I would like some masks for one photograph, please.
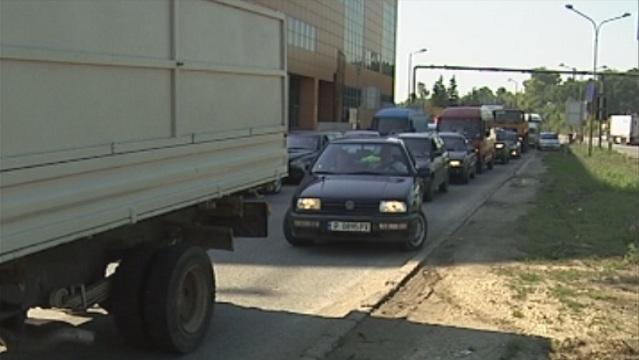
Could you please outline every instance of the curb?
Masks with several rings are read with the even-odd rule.
[[[429,247],[407,260],[405,264],[395,272],[394,276],[388,279],[387,283],[392,285],[363,302],[363,306],[356,310],[352,311],[343,319],[337,319],[335,324],[328,327],[316,342],[302,353],[298,360],[321,360],[340,345],[344,336],[348,333],[400,290],[417,272],[422,266],[427,258],[461,228],[466,225],[477,212],[503,185],[519,175],[526,166],[536,157],[536,153],[532,153],[516,167],[510,170],[506,178],[489,191],[464,214],[461,221],[445,228],[440,236],[433,241]]]

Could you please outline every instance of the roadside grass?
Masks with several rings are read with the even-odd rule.
[[[521,223],[518,230],[522,237],[521,248],[530,260],[537,261],[541,260],[592,259],[615,258],[613,266],[622,267],[639,264],[639,180],[639,162],[617,153],[609,153],[605,150],[595,149],[592,157],[588,157],[585,146],[573,146],[566,153],[546,153],[544,160],[548,168],[543,188],[538,195],[536,205]]]
[[[543,154],[547,171],[542,179],[542,186],[529,212],[519,220],[517,227],[518,248],[523,255],[519,263],[493,267],[493,273],[502,276],[510,292],[511,322],[538,321],[550,324],[559,332],[564,325],[583,330],[574,333],[589,338],[588,344],[605,349],[611,340],[634,344],[629,348],[639,354],[639,336],[636,325],[639,317],[639,162],[620,154],[595,149],[592,157],[588,157],[585,146],[572,146],[565,152]],[[557,358],[576,350],[563,344],[552,347],[557,351]],[[536,305],[558,309],[557,312],[535,313],[534,309]],[[505,355],[517,354],[515,347]]]

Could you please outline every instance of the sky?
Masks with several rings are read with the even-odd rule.
[[[594,29],[589,21],[564,7],[568,2],[597,22],[629,12],[632,16],[603,25],[599,38],[599,66],[604,65],[617,70],[624,70],[639,67],[639,45],[637,40],[639,0],[449,0],[398,0],[398,19],[395,97],[396,102],[406,100],[408,88],[408,63],[409,53],[426,47],[427,52],[413,55],[413,65],[446,65],[489,66],[562,69],[558,66],[561,62],[577,69],[591,71],[593,67]],[[452,74],[456,77],[460,94],[464,94],[474,87],[489,86],[494,90],[501,86],[511,91],[521,90],[528,75],[431,70],[418,70],[417,82],[424,82],[429,91],[441,74],[447,83]]]

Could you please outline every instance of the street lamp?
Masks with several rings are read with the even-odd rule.
[[[407,89],[408,99],[411,100],[411,81],[412,61],[412,55],[420,53],[424,53],[428,50],[425,48],[423,48],[416,51],[410,53],[409,56],[408,76],[408,85]]]
[[[576,79],[576,75],[577,69],[576,67],[572,67],[563,63],[560,63],[558,66],[562,68],[568,69],[573,71],[573,75],[572,77],[574,82]]]
[[[574,6],[570,4],[566,4],[565,7],[588,20],[593,26],[594,31],[595,35],[594,42],[593,70],[593,80],[596,85],[597,79],[597,67],[598,47],[599,33],[601,28],[604,24],[630,16],[630,13],[625,13],[622,15],[606,19],[602,21],[598,24],[590,17],[578,10],[574,8]],[[592,145],[593,127],[591,123],[590,130],[589,138],[588,155],[591,156],[592,154]],[[601,123],[599,128],[600,134],[600,140],[599,145],[601,148]],[[594,121],[595,116],[595,112],[593,110],[593,117],[592,121]]]
[[[518,107],[518,89],[519,83],[515,80],[509,77],[508,82],[513,82],[515,86],[515,94],[514,92],[515,98],[515,107]]]

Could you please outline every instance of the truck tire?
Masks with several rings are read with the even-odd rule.
[[[112,314],[115,326],[118,332],[125,342],[132,346],[146,348],[149,344],[149,339],[144,320],[144,294],[149,267],[154,253],[153,249],[146,247],[142,247],[131,250],[121,261],[113,277],[112,284],[112,288],[108,303],[108,311]]]
[[[212,265],[208,256],[204,250],[198,247],[184,244],[178,244],[160,249],[156,254],[150,267],[144,302],[144,317],[150,339],[155,347],[167,351],[183,354],[193,351],[202,341],[208,328],[213,311],[215,296],[215,283]]]
[[[291,222],[290,217],[288,211],[284,219],[283,230],[285,238],[290,245],[297,247],[305,247],[313,245],[313,241],[309,240],[303,239],[298,238],[293,235],[291,227]]]
[[[424,213],[420,210],[418,219],[412,226],[418,227],[415,232],[414,230],[414,234],[409,234],[409,237],[403,245],[403,249],[409,251],[414,251],[422,248],[427,239],[428,229],[428,223]]]

